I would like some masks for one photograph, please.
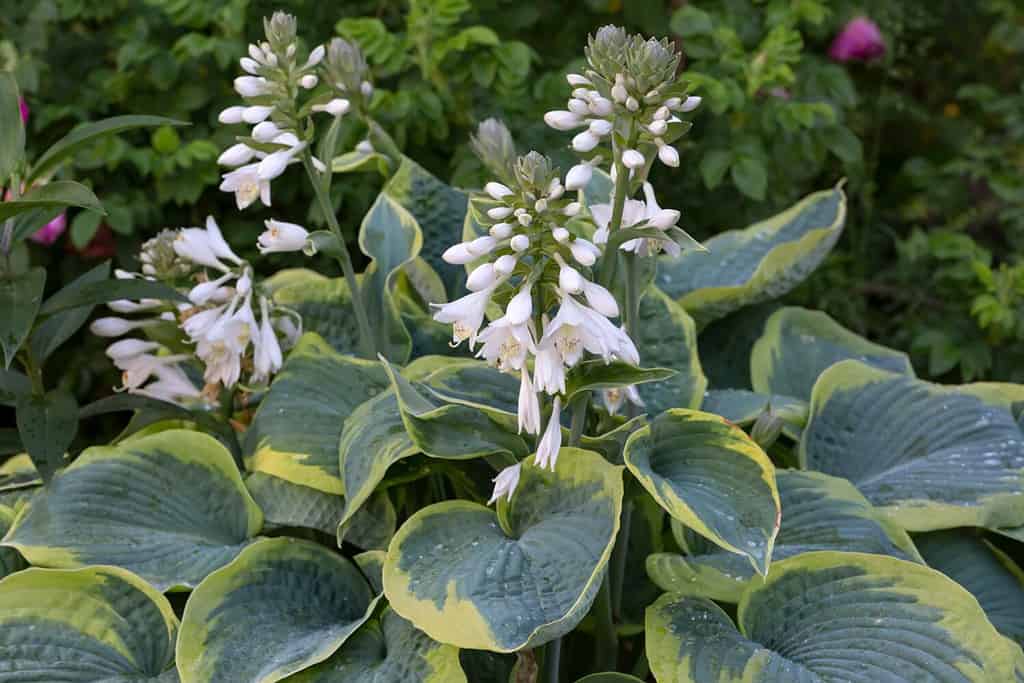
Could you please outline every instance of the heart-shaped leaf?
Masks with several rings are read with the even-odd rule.
[[[458,648],[436,642],[390,609],[385,609],[379,620],[372,620],[363,625],[341,648],[325,661],[288,679],[288,683],[455,683],[466,683],[466,677],[460,665]]]
[[[554,473],[535,467],[530,459],[524,462],[520,482],[511,503],[499,502],[499,514],[484,506],[464,500],[446,501],[421,509],[401,526],[390,546],[384,568],[384,591],[392,608],[434,639],[461,647],[508,652],[539,645],[571,631],[585,615],[596,594],[618,532],[622,498],[621,468],[611,465],[596,453],[563,447]]]
[[[233,683],[272,683],[327,659],[370,617],[376,603],[370,587],[354,563],[315,543],[287,538],[263,539],[249,546],[231,563],[210,575],[196,588],[186,605],[177,646],[177,664],[183,683],[211,683],[229,680]]]
[[[33,565],[64,568],[93,564],[117,565],[135,572],[161,590],[196,586],[207,574],[232,560],[260,529],[263,516],[245,488],[229,451],[212,437],[196,432],[175,429],[131,439],[115,447],[91,447],[49,483],[41,494],[33,498],[2,544],[18,549]]]
[[[281,270],[266,281],[276,304],[290,308],[302,317],[304,331],[317,333],[327,341],[334,350],[340,353],[356,354],[360,352],[359,333],[350,291],[344,278],[329,278],[308,269]]]
[[[786,307],[778,310],[768,318],[762,335],[753,346],[750,362],[753,391],[794,397],[809,401],[814,384],[820,373],[838,361],[855,359],[882,369],[913,376],[913,369],[906,354],[871,342],[841,326],[825,313],[796,307]]]
[[[247,468],[332,494],[341,494],[343,489],[338,469],[338,448],[344,422],[358,406],[389,387],[388,377],[380,363],[343,355],[333,350],[323,338],[314,333],[306,333],[298,342],[272,383],[257,412],[246,438]]]
[[[0,348],[3,352],[4,370],[9,369],[14,357],[27,337],[38,312],[42,298],[46,277],[46,269],[37,267],[13,277],[0,277]]]
[[[807,552],[833,550],[884,554],[915,561],[920,559],[907,533],[885,522],[862,495],[846,480],[814,472],[779,470],[776,474],[782,512],[781,527],[773,550],[773,560],[778,561]],[[706,597],[718,601],[737,602],[755,574],[744,558],[721,550],[709,543],[687,543],[688,556],[665,552],[647,557],[647,571],[662,590]]]
[[[144,581],[127,571],[113,567],[88,567],[76,570],[55,570],[32,568],[9,575],[0,582],[0,681],[57,681],[69,683],[104,683],[110,681],[177,681],[174,671],[174,645],[178,622],[167,599]]]
[[[694,251],[686,252],[678,259],[661,257],[655,283],[670,296],[678,301],[696,321],[699,328],[745,306],[777,298],[786,293],[802,281],[820,264],[839,238],[846,217],[846,197],[840,186],[809,195],[785,211],[745,229],[720,233],[705,243],[709,253]]]
[[[767,572],[779,524],[780,506],[773,465],[763,451],[743,431],[716,415],[692,410],[677,409],[665,412],[630,437],[626,444],[624,455],[627,467],[654,498],[671,516],[730,552],[745,556],[762,575]]]
[[[645,367],[658,367],[676,370],[676,375],[662,381],[642,384],[637,387],[645,405],[645,411],[652,416],[672,408],[694,408],[700,405],[708,381],[702,371],[697,349],[697,337],[694,322],[682,308],[657,288],[651,287],[641,300],[638,323],[636,343],[641,362]]]
[[[842,552],[815,552],[776,562],[765,582],[752,584],[738,606],[739,631],[723,610],[707,599],[666,594],[647,610],[646,650],[653,673],[660,683],[732,683],[741,679],[763,683],[820,683],[846,681],[893,683],[932,681],[939,683],[989,683],[1014,680],[1014,667],[1021,649],[998,633],[970,594],[944,575],[925,566],[885,556]]]
[[[991,543],[970,530],[958,529],[914,535],[914,541],[928,565],[940,571],[968,590],[976,597],[992,623],[1000,632],[1019,643],[1024,643],[1024,573],[1010,557]]]
[[[889,517],[910,531],[925,531],[962,526],[1015,526],[1024,523],[1024,437],[1008,410],[979,398],[971,387],[944,387],[882,370],[851,359],[832,366],[821,375],[813,390],[810,418],[800,444],[801,466],[846,478]]]
[[[701,410],[719,415],[739,426],[747,426],[755,423],[758,418],[769,409],[784,422],[783,431],[789,435],[794,435],[797,439],[806,422],[808,414],[808,404],[804,401],[787,396],[761,394],[752,391],[737,389],[721,389],[706,391]]]

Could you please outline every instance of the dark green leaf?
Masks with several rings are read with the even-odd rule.
[[[32,189],[16,201],[0,202],[0,220],[4,220],[23,213],[40,209],[60,208],[74,206],[105,214],[102,204],[90,189],[83,185],[73,181],[62,180],[52,182]],[[27,222],[18,226],[26,232],[13,234],[16,240],[26,237],[31,232],[32,224]]]
[[[66,310],[45,320],[33,330],[29,342],[30,349],[37,362],[41,362],[69,338],[87,321],[93,309],[93,305],[84,305]],[[110,265],[109,261],[97,266],[76,279],[61,291],[73,290],[106,280],[110,273]],[[84,211],[81,215],[96,215]]]
[[[764,165],[760,160],[749,157],[744,157],[731,166],[731,177],[738,189],[744,194],[759,201],[765,198],[767,183],[767,172]]]
[[[14,357],[28,335],[39,309],[46,277],[45,269],[37,267],[12,278],[0,278],[0,345],[3,351],[5,369],[9,368]]]
[[[614,388],[664,380],[677,374],[677,370],[666,368],[638,368],[622,361],[607,363],[600,359],[583,362],[575,367],[568,378],[566,396],[566,403],[582,391]]]
[[[19,102],[19,89],[13,74],[9,72],[0,72],[0,136],[0,182],[5,181],[20,160],[24,153],[25,135]]]
[[[46,481],[50,479],[55,471],[62,465],[65,452],[76,434],[78,423],[78,405],[73,395],[63,389],[56,389],[43,396],[34,395],[24,396],[17,402],[16,415],[17,425],[21,439],[35,466]]]
[[[99,304],[122,299],[139,299],[148,298],[175,301],[188,301],[184,296],[172,288],[160,282],[141,279],[127,279],[107,280],[80,283],[76,281],[67,286],[48,299],[40,310],[40,315],[46,316],[70,309]]]
[[[703,157],[700,163],[700,170],[705,186],[709,189],[713,189],[720,184],[733,159],[731,151],[727,150],[718,149],[707,152]]]
[[[21,373],[14,370],[8,370],[0,369],[0,405],[14,406],[20,397],[31,392],[31,384],[28,378]]]

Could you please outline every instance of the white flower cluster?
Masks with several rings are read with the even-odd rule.
[[[579,74],[567,74],[567,81],[573,88],[566,110],[548,111],[543,118],[549,126],[559,131],[571,131],[586,125],[586,130],[576,134],[572,141],[573,150],[582,153],[592,152],[615,128],[615,122],[623,116],[639,116],[642,107],[640,99],[630,94],[630,88],[636,86],[635,79],[618,72],[610,92],[610,99],[602,94],[587,77]],[[648,111],[656,104],[648,120],[639,121],[642,131],[641,140],[655,144],[660,161],[667,166],[678,167],[680,162],[678,151],[663,139],[672,123],[677,123],[681,120],[673,115],[673,111],[688,112],[698,108],[701,97],[670,97],[662,100],[657,92],[652,91],[643,97],[643,108]],[[622,152],[622,162],[631,172],[644,167],[647,161],[643,153],[634,148]]]
[[[203,363],[205,388],[202,392],[192,383],[182,365],[193,358],[193,354],[172,354],[159,342],[134,338],[123,339],[110,345],[106,353],[123,373],[121,390],[174,402],[214,397],[219,387],[234,388],[246,370],[251,384],[265,383],[281,367],[283,359],[279,333],[289,345],[301,332],[292,316],[273,308],[266,297],[254,295],[252,268],[231,250],[214,219],[209,217],[204,228],[184,228],[167,234],[174,253],[191,270],[198,270],[200,281],[187,291],[188,304],[152,300],[111,302],[108,307],[120,314],[143,313],[149,316],[140,318],[102,317],[93,322],[90,329],[99,336],[116,337],[162,323],[177,323],[195,349],[194,355]],[[162,235],[146,244],[140,257],[143,272],[139,274],[117,271],[117,277],[157,279],[154,260]],[[218,272],[216,279],[207,278],[206,268]]]
[[[435,319],[453,325],[453,346],[467,341],[472,350],[480,343],[478,355],[503,371],[520,375],[518,418],[520,432],[541,433],[540,391],[553,397],[552,412],[538,444],[535,464],[554,470],[561,442],[560,416],[566,384],[566,373],[588,352],[609,362],[617,358],[636,365],[639,361],[637,349],[627,334],[610,320],[620,314],[614,296],[586,275],[601,253],[598,247],[584,238],[572,235],[564,223],[581,210],[578,202],[562,198],[567,189],[579,189],[580,171],[567,177],[565,185],[543,157],[534,151],[517,161],[518,188],[514,189],[494,181],[484,187],[493,204],[486,212],[488,234],[450,247],[442,256],[450,264],[478,263],[467,278],[468,296],[436,307]],[[520,471],[511,467],[496,479],[495,497],[513,491]],[[505,301],[503,315],[483,325],[488,304],[497,299]],[[548,309],[557,305],[557,313],[550,318]]]

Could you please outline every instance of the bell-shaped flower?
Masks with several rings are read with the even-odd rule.
[[[529,370],[524,366],[520,369],[521,381],[517,404],[518,416],[518,433],[538,434],[540,430],[540,409],[538,396],[530,379]]]
[[[235,167],[246,164],[254,158],[256,154],[256,150],[243,143],[238,143],[230,147],[221,154],[218,158],[218,164],[231,167]]]
[[[543,469],[555,470],[561,444],[561,429],[560,420],[561,404],[559,395],[554,397],[552,411],[546,428],[538,446],[534,464]]]
[[[602,399],[605,406],[610,415],[616,415],[621,408],[625,400],[639,407],[644,407],[644,403],[635,385],[629,385],[624,387],[613,387],[602,391]]]
[[[261,321],[257,335],[253,338],[254,348],[252,381],[257,383],[265,381],[282,367],[283,359],[281,348],[271,322],[268,303],[265,297],[260,297]]]
[[[105,352],[108,357],[115,361],[122,360],[154,351],[160,348],[161,345],[157,342],[132,338],[128,338],[117,341],[108,346]]]
[[[529,286],[524,286],[516,295],[511,298],[506,309],[505,316],[511,325],[520,325],[526,323],[531,317],[533,310],[533,305],[531,289]]]
[[[524,367],[528,353],[533,352],[535,348],[532,336],[526,324],[514,324],[510,322],[506,315],[492,322],[479,334],[478,339],[482,345],[476,356],[482,357],[491,364],[506,372],[519,371]]]
[[[306,244],[309,234],[306,229],[299,225],[268,218],[265,222],[266,230],[258,237],[257,246],[261,254],[281,252],[290,252],[302,250]]]
[[[452,346],[458,346],[463,341],[468,339],[471,351],[475,347],[478,331],[483,322],[486,309],[497,282],[479,291],[473,292],[457,300],[443,304],[430,304],[437,309],[432,318],[439,322],[452,324]]]
[[[241,210],[245,209],[258,199],[266,206],[271,206],[271,193],[269,180],[260,177],[258,170],[259,164],[253,163],[238,168],[224,175],[219,189],[222,191],[235,193],[237,207]]]
[[[556,348],[553,339],[546,339],[537,345],[537,351],[535,356],[534,375],[537,390],[546,392],[550,395],[565,392],[566,388],[565,384],[566,380],[565,366],[561,355]]]
[[[90,324],[90,330],[94,335],[104,337],[115,337],[123,335],[130,331],[154,325],[158,323],[158,319],[129,320],[117,317],[103,317],[95,320]]]
[[[521,473],[521,463],[503,468],[492,481],[495,484],[491,498],[488,501],[488,506],[494,503],[504,496],[507,501],[511,501],[513,495],[518,485]]]

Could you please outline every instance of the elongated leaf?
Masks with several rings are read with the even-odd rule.
[[[32,188],[18,199],[0,203],[0,220],[4,220],[33,210],[70,207],[78,207],[102,214],[106,214],[100,201],[90,189],[83,185],[74,181],[60,180]],[[27,237],[28,233],[22,234],[17,231],[14,235],[15,240]],[[27,222],[25,227],[32,227]]]
[[[886,523],[865,498],[846,480],[813,472],[782,470],[776,473],[782,512],[781,527],[773,550],[773,560],[778,561],[807,552],[827,550],[850,551],[880,554],[916,561],[920,559],[910,539],[903,530]],[[686,556],[669,553],[650,555],[647,559],[647,572],[663,590],[701,596],[720,601],[738,602],[744,590],[757,575],[741,556],[724,552],[708,543],[688,543],[690,554]]]
[[[976,597],[992,623],[1000,632],[1019,643],[1024,643],[1024,573],[1010,557],[986,540],[969,530],[959,529],[915,535],[914,541],[928,565],[948,576],[969,591]]]
[[[762,413],[769,408],[794,428],[801,428],[807,423],[808,403],[788,396],[768,395],[745,390],[730,389],[708,391],[701,406],[701,410],[719,415],[740,426],[752,425]]]
[[[403,370],[402,375],[408,379],[422,381],[445,399],[483,405],[508,413],[517,413],[519,379],[507,373],[503,373],[479,360],[464,358],[452,358],[448,356],[428,356],[417,359]]]
[[[659,416],[648,426],[634,433],[627,442],[624,454],[626,465],[646,489],[671,516],[728,551],[745,556],[760,574],[767,573],[779,524],[780,506],[773,465],[761,449],[741,430],[715,415],[698,411],[678,409],[668,411]]]
[[[68,309],[41,322],[31,333],[29,345],[36,360],[40,362],[44,360],[79,329],[88,319],[93,309],[93,304],[87,304],[74,308]],[[81,287],[106,280],[110,272],[110,262],[107,261],[88,271],[70,283],[65,289]],[[51,297],[43,306],[44,310],[51,305],[55,297]]]
[[[262,514],[246,490],[229,452],[210,436],[185,430],[171,430],[129,440],[116,447],[97,446],[86,451],[50,483],[42,495],[35,497],[3,543],[17,549],[34,565],[65,568],[93,564],[117,565],[135,572],[161,590],[195,587],[210,572],[226,564],[246,546],[262,526]]]
[[[875,505],[897,523],[914,532],[963,526],[1016,526],[1024,522],[1024,437],[1008,411],[971,394],[971,387],[944,387],[878,369],[852,359],[833,365],[820,376],[812,394],[810,419],[800,443],[800,465],[848,479]]]
[[[569,375],[565,397],[566,403],[581,392],[616,388],[666,380],[678,373],[674,370],[667,368],[640,368],[621,361],[614,361],[610,363],[598,359],[579,363]]]
[[[385,609],[380,619],[367,622],[329,659],[288,679],[288,683],[466,683],[467,679],[459,662],[459,650],[451,645],[445,645],[432,640],[390,609]]]
[[[738,610],[739,631],[720,607],[705,599],[666,594],[647,610],[647,655],[658,683],[730,683],[741,680],[762,683],[824,683],[834,681],[985,683],[1014,680],[1014,667],[1021,649],[995,630],[971,594],[938,572],[924,566],[885,556],[836,552],[806,553],[774,564],[766,582],[753,584],[744,595]]]
[[[24,155],[25,139],[24,125],[21,114],[19,89],[13,73],[0,71],[0,130],[5,131],[0,138],[0,184],[5,184],[7,179]]]
[[[535,467],[530,459],[524,463],[520,482],[511,503],[499,502],[499,513],[469,501],[447,501],[421,509],[402,525],[389,548],[384,570],[384,591],[392,608],[433,639],[461,647],[506,652],[539,645],[573,630],[589,609],[610,556],[619,525],[622,497],[621,470],[590,451],[562,448],[555,473]]]
[[[0,367],[0,405],[4,405],[12,407],[16,405],[20,397],[27,395],[31,392],[31,381],[23,374],[14,370],[5,370]]]
[[[76,570],[53,570],[33,568],[10,575],[0,581],[0,680],[12,682],[47,681],[73,683],[101,683],[107,681],[159,681],[169,683],[177,680],[173,671],[175,638],[179,622],[166,598],[138,577],[125,570],[112,567],[88,567]]]
[[[102,137],[137,128],[168,126],[185,126],[190,124],[186,122],[158,116],[138,115],[127,115],[114,117],[95,122],[86,123],[79,125],[53,145],[37,159],[26,181],[28,185],[44,175],[62,161],[87,145]]]
[[[64,288],[47,300],[40,310],[40,315],[51,315],[65,310],[94,305],[122,299],[139,299],[148,298],[165,300],[171,302],[187,302],[187,298],[176,290],[160,282],[141,279],[117,279],[83,283],[76,282]]]
[[[820,373],[838,361],[854,359],[882,369],[913,376],[913,369],[906,354],[873,343],[839,325],[825,313],[794,307],[786,307],[778,310],[768,318],[762,335],[753,346],[750,362],[753,390],[763,393],[789,396],[809,401],[814,384]]]
[[[839,238],[846,217],[846,196],[840,187],[809,195],[784,212],[744,229],[720,233],[706,243],[708,252],[686,252],[679,259],[660,258],[656,284],[677,301],[694,317],[699,328],[744,306],[777,298],[786,293],[806,278],[821,262]]]
[[[694,322],[681,307],[656,288],[650,287],[641,301],[636,343],[643,366],[668,368],[677,371],[675,375],[662,381],[642,384],[638,388],[648,414],[653,415],[672,408],[694,408],[700,405],[708,381],[702,371],[697,349],[697,337]]]
[[[26,452],[6,458],[0,465],[0,492],[4,492],[40,486],[43,482],[42,478]]]
[[[0,347],[2,347],[4,359],[4,370],[9,369],[13,359],[28,335],[38,312],[41,301],[46,278],[46,269],[36,267],[12,278],[0,277]]]
[[[185,607],[177,649],[177,664],[183,683],[274,683],[328,658],[370,617],[376,602],[367,582],[352,562],[315,543],[287,538],[264,539],[249,546],[233,562],[208,576],[195,590]]]
[[[0,579],[10,574],[20,570],[27,566],[24,560],[20,554],[12,548],[0,547]],[[0,505],[0,538],[4,537],[11,527],[15,518],[15,513],[13,509],[4,505]]]
[[[65,452],[75,437],[78,425],[78,406],[74,396],[64,389],[55,389],[42,396],[34,395],[23,396],[17,401],[16,416],[19,435],[35,467],[47,482],[58,468],[62,466]]]
[[[289,355],[282,369],[275,378],[254,419],[246,438],[247,468],[329,493],[340,495],[343,491],[339,471],[338,449],[344,422],[358,406],[389,387],[388,375],[380,364],[336,353],[318,334],[307,333],[299,341]]]

